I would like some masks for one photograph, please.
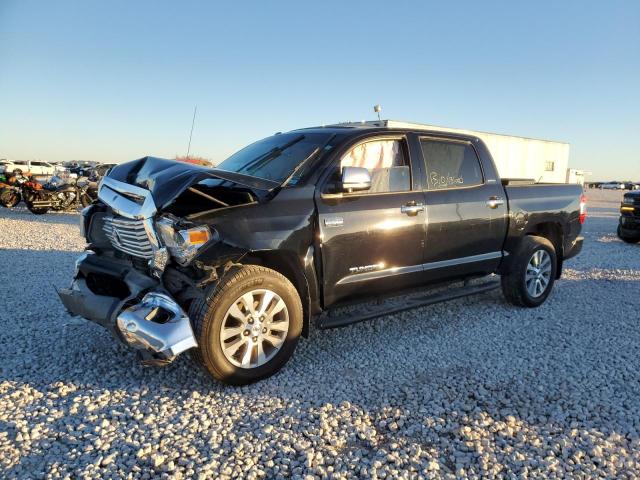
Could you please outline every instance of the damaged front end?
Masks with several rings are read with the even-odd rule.
[[[179,305],[162,286],[159,281],[136,270],[131,262],[113,257],[100,256],[92,252],[85,252],[76,264],[77,273],[70,288],[58,290],[58,294],[65,307],[71,314],[80,316],[104,326],[121,341],[137,351],[144,363],[151,365],[161,365],[171,362],[179,354],[198,345],[197,344],[189,318]]]
[[[192,301],[203,297],[205,287],[214,282],[246,254],[247,250],[238,245],[250,234],[250,227],[236,209],[256,204],[269,199],[277,183],[239,174],[198,167],[173,161],[149,157],[115,167],[101,182],[97,202],[83,210],[81,232],[88,242],[88,250],[76,262],[76,273],[71,287],[57,292],[68,311],[106,327],[121,341],[138,352],[146,364],[161,365],[172,361],[182,352],[197,346],[192,324],[187,312]],[[225,241],[220,241],[217,223],[232,221],[237,228],[227,228]]]
[[[191,290],[196,290],[190,277],[180,274],[179,267],[187,267],[201,249],[217,241],[217,233],[212,226],[198,225],[187,219],[173,214],[170,207],[161,212],[153,195],[154,191],[164,206],[171,205],[175,213],[186,208],[188,201],[175,199],[188,190],[194,196],[198,191],[192,185],[212,176],[208,171],[159,159],[148,158],[117,167],[115,178],[110,175],[104,178],[99,188],[99,202],[84,210],[81,222],[81,233],[88,240],[90,251],[85,251],[76,263],[76,274],[70,288],[58,291],[63,304],[71,314],[80,316],[106,327],[121,341],[137,351],[146,364],[162,365],[172,361],[179,354],[197,345],[191,322],[181,305],[185,298],[175,298],[176,286],[183,282],[191,283]],[[148,177],[144,186],[118,180],[118,174],[139,183],[130,173],[145,170]],[[167,161],[173,171],[174,179],[178,176],[177,185],[167,173]],[[203,272],[209,278],[216,278],[209,272]],[[207,210],[200,204],[199,211]]]

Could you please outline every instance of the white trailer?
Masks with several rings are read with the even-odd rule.
[[[476,136],[484,141],[492,155],[500,176],[504,178],[532,179],[538,182],[557,183],[565,183],[567,179],[567,172],[570,146],[568,143],[536,139],[478,131],[445,127],[391,120],[383,120],[358,123],[347,123],[354,126],[363,124],[370,125],[385,126],[389,128],[407,128],[467,134]]]

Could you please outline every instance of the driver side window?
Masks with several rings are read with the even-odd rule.
[[[341,174],[344,167],[358,167],[365,168],[369,171],[371,178],[371,188],[358,193],[370,194],[407,191],[411,190],[410,169],[403,140],[394,139],[386,139],[384,140],[374,140],[358,144],[343,155],[336,170],[333,175],[330,190],[335,191],[336,186],[340,183]]]

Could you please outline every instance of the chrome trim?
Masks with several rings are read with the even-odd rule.
[[[491,252],[489,253],[476,255],[454,259],[434,262],[423,264],[423,269],[428,270],[442,268],[459,265],[477,262],[492,260],[506,256],[506,252]]]
[[[197,343],[188,317],[178,304],[169,296],[158,292],[152,292],[145,295],[141,302],[126,309],[119,313],[116,320],[116,325],[124,340],[127,344],[136,349],[150,351],[157,354],[166,359],[172,359],[179,354],[193,347],[197,347]],[[154,316],[161,312],[168,315],[167,319],[163,318],[162,323],[153,321]]]
[[[486,203],[487,208],[495,209],[499,206],[504,205],[504,200],[500,197],[491,197]]]
[[[159,249],[159,243],[155,233],[151,219],[133,219],[125,217],[111,216],[105,216],[104,219],[103,231],[115,248],[131,255],[142,258],[149,259],[153,258],[155,251]]]
[[[157,209],[152,197],[151,192],[143,188],[133,185],[115,180],[107,176],[100,182],[98,197],[102,202],[110,206],[114,212],[122,216],[133,219],[149,219],[156,213]],[[131,199],[131,197],[139,199],[143,203],[139,203]]]
[[[414,216],[418,214],[420,212],[424,212],[424,204],[422,203],[416,203],[414,204],[410,204],[402,205],[401,208],[401,213],[406,214],[410,216]]]
[[[111,208],[113,212],[119,216],[106,217],[104,230],[114,247],[131,255],[146,259],[153,259],[155,252],[161,248],[161,244],[153,223],[153,217],[157,211],[151,192],[143,188],[116,180],[107,176],[100,183],[98,196],[100,200]]]
[[[454,259],[427,263],[416,265],[400,267],[393,267],[381,270],[354,274],[344,277],[336,283],[340,285],[371,280],[393,275],[398,275],[449,267],[459,265],[496,259],[508,255],[508,252],[491,252],[489,253],[476,255]]]
[[[344,221],[343,217],[332,217],[330,218],[325,218],[324,221],[324,225],[327,227],[339,227],[343,225]]]

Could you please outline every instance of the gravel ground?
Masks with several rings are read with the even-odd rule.
[[[0,281],[4,303],[0,317],[0,477],[134,477],[305,478],[333,476],[337,478],[572,477],[637,478],[640,474],[640,331],[637,302],[640,292],[640,246],[623,244],[614,235],[621,192],[588,191],[591,212],[584,231],[587,239],[582,255],[567,263],[566,273],[547,302],[537,310],[518,309],[506,304],[498,292],[406,312],[338,330],[312,332],[311,341],[302,341],[293,359],[277,376],[248,387],[226,387],[212,381],[185,355],[165,369],[145,369],[136,364],[134,355],[111,339],[99,326],[67,316],[52,288],[69,285],[76,254],[84,247],[77,228],[78,215],[54,214],[37,217],[24,210],[0,210]]]

